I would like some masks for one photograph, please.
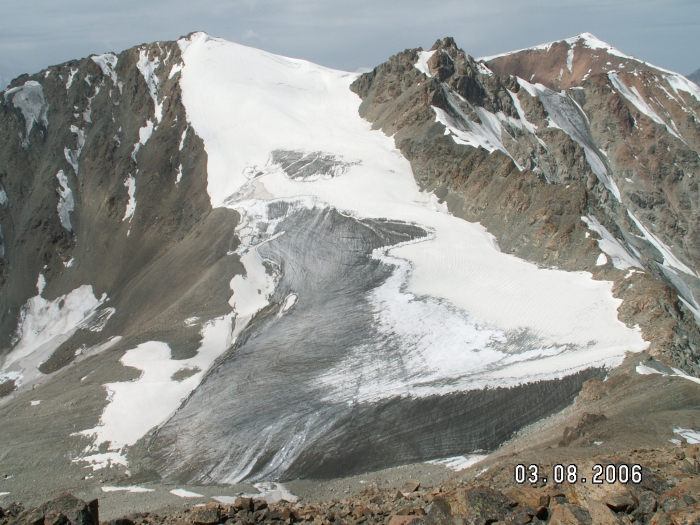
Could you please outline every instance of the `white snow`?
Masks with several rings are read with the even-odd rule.
[[[683,438],[685,438],[688,444],[696,444],[700,443],[700,431],[689,429],[679,428],[675,428],[674,433],[679,435]]]
[[[254,486],[260,493],[256,494],[254,493],[243,494],[244,497],[265,501],[269,504],[274,504],[284,500],[293,503],[298,501],[298,497],[294,495],[281,483],[265,482],[254,483]]]
[[[0,492],[0,497],[2,497],[6,496],[10,494],[10,492]]]
[[[154,126],[153,122],[149,118],[144,126],[139,129],[139,141],[134,144],[134,148],[131,156],[135,163],[137,161],[136,156],[141,147],[146,144],[152,135],[154,130]]]
[[[231,505],[235,503],[238,498],[239,500],[239,496],[213,496],[212,499],[221,503],[225,505]]]
[[[597,233],[602,238],[597,241],[600,249],[611,257],[614,267],[618,269],[623,270],[631,267],[635,267],[640,269],[644,268],[640,261],[629,252],[618,239],[613,236],[594,216],[584,216],[580,219],[585,222],[589,229]]]
[[[493,72],[482,62],[478,62],[477,64],[477,68],[480,74],[486,75],[489,76],[493,76]]]
[[[66,268],[69,268],[73,266],[74,262],[74,258],[72,256],[68,261],[64,261],[64,263],[63,263]]]
[[[73,82],[75,75],[79,72],[78,68],[71,68],[66,84],[66,89],[69,90]]]
[[[528,92],[533,98],[537,98],[537,87],[529,82],[519,77],[517,77],[518,84]]]
[[[428,63],[427,63],[436,51],[435,50],[431,51],[419,51],[419,57],[415,65],[416,68],[423,73],[428,77],[432,76],[430,73]]]
[[[499,251],[484,227],[436,211],[428,194],[419,192],[408,161],[396,149],[393,141],[358,116],[359,98],[347,88],[358,75],[327,69],[302,60],[285,58],[199,34],[182,43],[184,66],[179,79],[189,124],[203,140],[208,157],[208,192],[213,206],[247,207],[245,198],[238,195],[233,203],[230,198],[238,191],[274,198],[292,199],[304,194],[359,217],[385,218],[416,223],[435,233],[431,239],[391,250],[391,256],[409,261],[410,267],[404,289],[390,300],[396,312],[411,307],[412,297],[429,297],[462,314],[464,330],[469,326],[486,334],[528,329],[536,335],[539,358],[529,355],[524,362],[507,360],[516,357],[503,351],[494,370],[481,369],[481,384],[475,371],[467,385],[528,382],[534,377],[558,377],[589,366],[604,364],[611,366],[620,362],[626,351],[639,351],[647,346],[638,330],[630,329],[616,318],[620,301],[612,297],[612,283],[593,280],[589,274],[543,269]],[[361,160],[343,176],[302,185],[287,178],[281,170],[272,170],[249,181],[244,172],[250,166],[265,166],[271,152],[277,149],[329,152],[341,157]],[[239,292],[254,300],[261,285],[268,290],[268,280],[258,256],[245,261],[248,281],[260,280],[257,286],[248,286],[241,277]],[[416,348],[415,362],[420,362],[419,356],[435,354],[436,367],[429,372],[438,376],[452,357],[451,348]],[[481,363],[495,351],[487,348],[475,353]],[[428,303],[421,308],[439,308]],[[548,353],[564,347],[559,354]],[[244,305],[236,301],[236,311]]]
[[[636,369],[635,369],[638,374],[643,375],[661,374],[663,373],[662,372],[654,368],[652,368],[642,364],[638,365],[637,365]]]
[[[149,60],[148,55],[148,51],[145,47],[139,50],[139,60],[137,63],[137,67],[141,73],[148,87],[152,99],[154,103],[154,110],[156,122],[160,123],[162,116],[162,101],[159,105],[157,93],[159,80],[155,72],[158,68],[160,64],[159,58],[154,58],[153,60]]]
[[[200,498],[204,497],[203,495],[183,489],[175,489],[170,491],[172,494],[181,498]]]
[[[68,186],[68,180],[63,170],[59,170],[56,176],[59,182],[60,187],[57,191],[59,195],[59,201],[57,205],[57,210],[62,226],[69,231],[72,231],[72,225],[70,219],[70,214],[74,209],[75,206],[72,191]]]
[[[169,74],[168,78],[171,79],[179,72],[182,70],[182,63],[176,63],[175,65],[174,63]]]
[[[628,210],[628,214],[642,232],[645,239],[653,245],[662,255],[664,259],[664,266],[677,269],[687,274],[695,277],[699,277],[698,274],[683,263],[673,254],[672,250],[650,231],[636,218],[632,212]]]
[[[25,121],[25,132],[22,143],[23,147],[27,148],[29,144],[29,136],[34,124],[48,126],[48,104],[45,99],[42,86],[36,81],[31,80],[25,82],[23,86],[12,88],[5,91],[4,96],[5,101],[11,101],[14,106],[20,109]]]
[[[104,76],[110,77],[114,85],[117,86],[118,82],[116,71],[115,71],[118,60],[118,58],[115,54],[111,53],[106,53],[99,55],[94,55],[90,58],[101,68]]]
[[[114,492],[118,492],[141,493],[154,492],[154,489],[151,489],[139,486],[128,486],[124,487],[108,486],[102,486],[101,490],[106,493]]]
[[[445,467],[458,472],[466,469],[478,463],[487,458],[487,455],[473,454],[463,456],[458,456],[447,458],[428,461],[426,463],[445,466]]]
[[[596,262],[596,266],[602,266],[608,263],[608,260],[606,255],[604,254],[606,253],[600,253],[598,257]]]
[[[179,145],[179,151],[182,151],[186,137],[188,129],[187,127],[186,127],[182,134],[181,139]]]
[[[574,48],[572,45],[569,50],[567,54],[567,68],[570,73],[572,72],[573,63],[574,55]]]
[[[520,121],[522,126],[528,131],[533,134],[537,133],[536,132],[537,126],[529,122],[526,117],[523,110],[519,99],[516,93],[514,93],[509,90],[508,92],[513,102],[517,112]]]
[[[678,94],[679,91],[687,92],[700,102],[700,87],[696,84],[685,77],[674,73],[668,75],[664,75],[664,77],[674,91]]]
[[[40,405],[41,401],[42,400],[33,400],[30,402],[30,406],[36,406]]]
[[[70,131],[76,135],[76,149],[72,151],[69,147],[64,147],[64,156],[67,161],[73,168],[77,176],[78,173],[79,165],[79,159],[83,148],[85,144],[85,136],[83,130],[71,124]]]
[[[146,342],[126,352],[120,361],[124,366],[139,369],[142,373],[137,380],[105,384],[110,402],[103,411],[97,426],[78,433],[93,439],[93,444],[88,447],[77,461],[88,461],[96,455],[101,444],[109,442],[108,452],[118,457],[126,465],[126,450],[135,443],[150,430],[168,420],[192,391],[197,387],[212,364],[232,343],[232,326],[233,313],[206,323],[201,332],[203,338],[196,356],[183,360],[172,360],[170,347],[165,343],[156,341]],[[199,371],[181,381],[173,380],[172,375],[183,369]]]
[[[0,206],[5,207],[6,207],[9,201],[7,194],[4,189],[5,188],[1,188],[0,191]]]
[[[132,219],[135,212],[136,207],[135,190],[136,190],[135,183],[135,179],[130,173],[124,183],[124,186],[127,188],[129,199],[126,207],[125,214],[122,220],[131,222],[131,218]]]
[[[298,299],[298,295],[294,293],[292,293],[287,296],[283,302],[282,309],[281,307],[281,312],[285,312],[289,310],[296,302]]]
[[[182,164],[180,164],[177,170],[177,174],[175,182],[176,185],[178,185],[182,178]]]
[[[37,283],[38,295],[29,299],[22,309],[17,330],[17,343],[6,357],[0,370],[0,381],[12,373],[20,383],[29,384],[42,375],[38,368],[60,345],[66,341],[80,328],[90,328],[98,313],[98,309],[107,299],[106,293],[99,300],[94,296],[92,286],[84,285],[51,301],[44,299],[41,295],[45,285],[45,278],[40,274]]]
[[[38,277],[37,282],[36,288],[37,288],[38,295],[41,295],[46,285],[46,281],[44,275],[40,273]]]

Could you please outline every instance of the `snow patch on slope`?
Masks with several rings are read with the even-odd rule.
[[[62,226],[69,231],[72,231],[72,225],[70,219],[70,214],[74,209],[75,205],[72,191],[68,186],[68,180],[63,170],[59,170],[56,176],[59,182],[60,186],[58,190],[59,198],[57,209]]]
[[[136,157],[141,147],[145,145],[151,137],[154,130],[154,126],[153,122],[149,118],[144,126],[139,129],[139,141],[135,144],[131,155],[134,162],[138,162],[137,161]]]
[[[5,91],[4,96],[5,101],[11,101],[13,105],[21,111],[25,121],[25,132],[22,142],[22,146],[26,149],[29,145],[29,136],[34,124],[48,126],[48,104],[45,99],[42,86],[36,81],[31,80],[26,82],[23,86],[12,88]]]
[[[0,370],[0,383],[6,377],[14,377],[17,383],[31,383],[42,375],[38,368],[57,348],[71,337],[78,329],[91,327],[96,318],[99,307],[107,301],[106,293],[98,300],[95,296],[91,285],[84,285],[51,301],[44,299],[42,295],[46,282],[41,273],[37,283],[38,295],[29,299],[22,309],[17,329],[17,341],[13,349],[6,357]]]
[[[76,135],[76,149],[71,149],[67,147],[64,147],[64,156],[66,160],[73,168],[77,176],[78,173],[79,165],[79,159],[83,148],[85,144],[85,138],[84,131],[71,124],[70,131]]]
[[[580,219],[585,222],[590,230],[595,231],[602,238],[597,241],[600,249],[611,257],[614,267],[623,270],[631,267],[635,267],[643,270],[644,268],[640,261],[629,252],[618,239],[613,236],[594,216],[584,216]]]
[[[437,52],[434,50],[432,51],[420,51],[418,54],[418,59],[415,65],[416,69],[417,69],[423,73],[428,77],[432,77],[429,70],[428,62],[433,55]]]
[[[159,80],[155,72],[160,65],[160,61],[157,57],[152,60],[149,60],[148,55],[148,50],[144,48],[139,51],[139,59],[137,63],[137,67],[141,73],[148,87],[152,99],[154,103],[155,118],[157,123],[160,123],[162,116],[162,101],[159,105],[157,93]]]
[[[99,55],[94,55],[90,58],[101,68],[104,76],[110,77],[115,87],[118,85],[118,80],[116,72],[116,66],[118,61],[118,57],[112,53],[106,53]]]
[[[232,345],[231,328],[233,315],[229,314],[205,324],[201,332],[202,340],[196,356],[183,360],[172,360],[170,347],[166,343],[155,341],[146,342],[126,352],[120,361],[124,366],[141,370],[141,375],[137,380],[105,384],[108,394],[109,403],[105,408],[96,427],[78,433],[90,438],[94,441],[75,462],[85,462],[101,467],[99,449],[102,444],[109,443],[107,452],[111,454],[110,462],[125,465],[127,448],[133,445],[151,429],[167,421],[202,380],[206,372],[218,357]],[[173,379],[173,375],[183,369],[199,371],[180,381]]]
[[[131,221],[135,212],[136,206],[135,192],[136,188],[135,179],[130,173],[124,183],[124,185],[127,189],[129,199],[126,207],[125,214],[122,221]]]
[[[69,90],[72,85],[73,82],[76,74],[78,73],[79,69],[77,68],[71,68],[68,78],[66,82],[66,90]]]
[[[554,44],[561,43],[565,43],[573,48],[577,45],[591,49],[601,49],[612,55],[622,58],[636,60],[635,58],[627,55],[610,45],[602,41],[590,33],[585,32],[579,35],[563,40],[550,42],[527,48],[520,49],[486,57],[482,57],[477,60],[479,60],[487,62],[494,59],[512,55],[523,52],[530,51],[535,51],[542,50],[548,52]]]
[[[664,259],[664,266],[677,269],[685,273],[694,277],[700,277],[698,274],[682,262],[673,254],[672,250],[655,235],[644,226],[635,216],[632,212],[628,210],[628,214],[642,232],[645,239],[653,245],[662,255]]]

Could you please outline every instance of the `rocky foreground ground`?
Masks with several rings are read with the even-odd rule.
[[[122,518],[99,522],[99,501],[85,502],[67,493],[38,507],[26,509],[19,502],[0,510],[0,525],[232,525],[312,523],[316,525],[366,524],[411,525],[446,524],[556,524],[560,525],[589,524],[611,524],[700,525],[700,446],[682,444],[648,449],[634,449],[623,455],[592,457],[586,464],[578,465],[578,482],[559,484],[543,480],[543,473],[553,473],[554,465],[540,464],[540,480],[535,484],[515,482],[514,475],[517,459],[505,460],[485,471],[474,468],[454,480],[437,487],[422,487],[418,481],[407,483],[398,491],[374,486],[342,501],[336,499],[312,504],[303,502],[269,504],[261,500],[238,498],[233,505],[210,504],[181,510],[131,514]],[[590,477],[585,484],[580,478],[596,464],[619,466],[623,464],[641,465],[641,482],[591,484]]]

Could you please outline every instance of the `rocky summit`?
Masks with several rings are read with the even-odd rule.
[[[588,33],[504,55],[474,59],[446,37],[429,49],[407,49],[367,73],[347,73],[194,33],[173,42],[160,42],[72,61],[12,80],[0,99],[0,501],[7,523],[96,521],[96,505],[79,503],[99,498],[104,518],[127,523],[242,523],[267,521],[485,523],[692,523],[698,444],[700,440],[700,264],[700,88],[689,79],[622,53]],[[614,496],[551,483],[555,465],[574,465],[580,470],[638,465],[648,482]],[[515,482],[519,463],[552,471],[526,486]],[[431,490],[398,490],[419,478]],[[675,489],[686,505],[666,504]],[[89,509],[78,518],[60,505]]]

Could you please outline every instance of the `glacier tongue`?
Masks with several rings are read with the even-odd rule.
[[[384,415],[391,426],[434,406],[441,425],[421,424],[419,434],[449,429],[456,436],[468,430],[470,444],[486,444],[483,423],[475,423],[481,404],[507,401],[552,393],[538,408],[543,414],[571,396],[576,383],[620,362],[627,351],[640,351],[648,346],[639,333],[619,322],[610,283],[592,280],[590,274],[542,269],[501,251],[484,227],[453,217],[417,186],[409,163],[389,138],[358,116],[360,100],[348,87],[358,76],[236,45],[200,33],[179,41],[183,62],[179,80],[189,128],[203,141],[207,156],[207,190],[212,206],[233,208],[243,217],[236,232],[242,244],[228,254],[239,257],[246,272],[232,279],[231,313],[218,320],[216,341],[208,345],[206,336],[193,362],[174,362],[166,344],[151,340],[128,351],[121,362],[144,371],[139,381],[104,385],[113,394],[98,426],[83,432],[96,438],[85,459],[99,465],[107,461],[123,462],[127,448],[155,428],[149,452],[160,475],[221,482],[350,471],[347,458],[361,450],[360,429],[375,429],[391,448],[400,436],[381,426]],[[383,454],[379,448],[368,455],[367,465],[461,454],[464,440]],[[130,416],[135,400],[144,398],[156,406],[125,431],[114,422]],[[498,150],[499,115],[479,114],[489,124],[470,131],[489,138],[489,146]],[[158,65],[142,51],[139,66],[158,110],[156,81],[149,77]],[[526,422],[509,408],[493,416],[509,432]],[[194,372],[182,381],[175,380],[176,364]],[[99,454],[99,444],[109,441],[108,458]]]

